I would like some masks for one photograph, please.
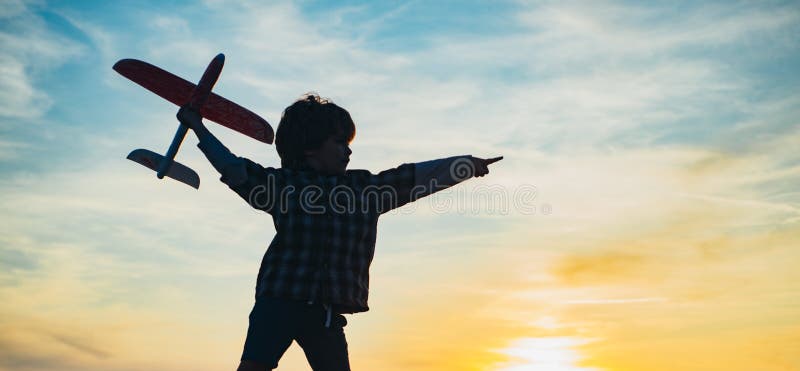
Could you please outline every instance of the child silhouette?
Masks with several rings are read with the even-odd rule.
[[[484,176],[489,172],[488,165],[503,158],[482,159],[470,156],[459,156],[417,163],[410,163],[375,174],[365,170],[346,170],[352,150],[348,147],[355,135],[355,126],[347,110],[315,94],[308,94],[285,109],[277,130],[275,144],[281,160],[281,168],[264,167],[250,160],[233,155],[204,125],[199,114],[188,107],[181,108],[177,115],[180,122],[194,130],[199,140],[198,146],[221,176],[221,180],[255,208],[270,213],[277,233],[263,256],[256,283],[255,303],[249,317],[249,325],[238,371],[274,369],[293,340],[298,342],[314,370],[350,370],[346,341],[343,329],[347,322],[343,315],[367,311],[369,268],[374,252],[378,216],[388,211],[474,176]]]

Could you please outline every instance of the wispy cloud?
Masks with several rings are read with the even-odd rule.
[[[585,299],[571,300],[564,302],[567,304],[587,304],[592,305],[601,304],[599,305],[608,304],[615,304],[648,303],[659,303],[667,301],[667,298],[653,297],[649,297],[645,298],[632,298],[610,299]]]
[[[25,148],[30,146],[29,144],[22,142],[0,140],[0,161],[7,161],[18,157],[18,153],[19,149]]]
[[[12,2],[3,15],[4,28],[0,33],[0,44],[4,45],[0,55],[0,115],[9,118],[34,118],[42,116],[52,105],[52,99],[39,86],[42,74],[82,54],[85,50],[84,46],[49,29],[47,23],[23,2]],[[4,120],[4,126],[9,124]]]
[[[114,64],[119,57],[118,46],[120,42],[112,32],[98,25],[94,24],[80,16],[75,14],[61,12],[57,14],[64,19],[81,32],[89,39],[92,53],[97,52],[103,65],[108,67]],[[106,79],[111,75],[111,70],[107,69]]]

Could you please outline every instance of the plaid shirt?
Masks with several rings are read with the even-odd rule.
[[[222,175],[221,180],[254,207],[272,215],[276,233],[263,258],[257,279],[256,296],[278,297],[319,302],[332,305],[334,311],[342,314],[368,311],[369,267],[373,258],[376,239],[377,222],[379,215],[432,192],[415,188],[415,164],[407,164],[375,174],[365,170],[349,170],[342,176],[325,176],[310,170],[299,170],[265,167],[247,159],[234,156],[215,138],[202,138],[198,146]]]

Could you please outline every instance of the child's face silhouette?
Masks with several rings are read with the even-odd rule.
[[[324,141],[320,148],[310,151],[306,151],[306,158],[309,166],[318,172],[327,175],[344,175],[349,159],[349,157],[352,152],[349,147],[348,140],[341,135],[333,135]]]

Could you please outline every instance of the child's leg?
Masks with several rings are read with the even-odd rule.
[[[242,360],[239,365],[236,371],[266,371],[271,369],[267,365],[262,363],[251,361]]]
[[[304,324],[296,340],[303,350],[311,367],[315,371],[350,371],[347,343],[343,329],[347,322],[344,316],[333,313],[330,319],[329,327],[326,327],[327,313],[321,306],[317,305],[312,309],[309,321]]]
[[[297,307],[299,303],[286,300],[271,298],[258,298],[249,316],[249,325],[239,370],[270,370],[278,367],[278,362],[290,345],[298,331],[299,324],[301,319],[297,317]]]

